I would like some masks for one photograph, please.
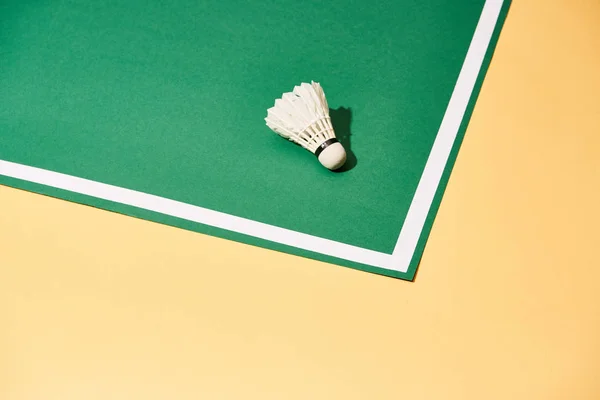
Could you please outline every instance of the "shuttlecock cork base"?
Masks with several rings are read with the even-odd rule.
[[[322,165],[331,170],[336,170],[342,167],[346,160],[346,153],[344,148],[338,140],[334,138],[335,139],[330,139],[324,142],[319,146],[315,152],[315,154]]]
[[[337,139],[330,119],[327,101],[323,90],[319,83],[313,81],[311,84],[305,83],[295,87],[293,92],[283,94],[281,98],[276,100],[274,106],[267,110],[267,116],[265,120],[268,127],[281,136],[301,146],[314,154],[322,165],[331,170],[336,170],[342,167],[346,161],[346,152],[343,146]]]

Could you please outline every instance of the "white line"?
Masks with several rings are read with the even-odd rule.
[[[487,0],[484,7],[463,65],[439,130],[392,255],[374,251],[278,227],[149,194],[12,162],[0,160],[0,175],[11,177],[140,208],[199,223],[330,256],[363,264],[401,272],[407,272],[415,250],[469,102],[502,7],[503,0]]]
[[[281,228],[239,217],[153,195],[47,170],[16,163],[0,160],[0,174],[11,177],[115,202],[132,206],[191,221],[212,226],[311,251],[372,266],[383,267],[389,264],[390,255]]]
[[[485,4],[448,106],[410,207],[393,253],[393,267],[387,267],[405,273],[409,267],[430,209],[453,147],[470,100],[502,8],[503,0],[488,0]]]

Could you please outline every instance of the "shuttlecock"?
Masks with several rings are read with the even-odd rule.
[[[338,169],[346,162],[346,151],[337,138],[331,123],[327,101],[323,90],[320,84],[313,81],[311,84],[305,83],[295,87],[292,92],[283,94],[282,98],[276,100],[274,106],[267,110],[267,116],[265,120],[268,127],[281,136],[301,146],[316,155],[321,164],[332,171]]]

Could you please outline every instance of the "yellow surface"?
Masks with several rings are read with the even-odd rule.
[[[137,399],[503,399],[600,399],[600,208],[600,3],[596,0],[514,1],[415,283],[381,277],[171,228],[0,186],[0,400]]]

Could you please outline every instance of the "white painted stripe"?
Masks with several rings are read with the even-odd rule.
[[[115,202],[124,204],[199,223],[208,225],[303,249],[364,264],[382,267],[386,266],[391,255],[337,242],[227,214],[149,194],[47,170],[11,162],[0,160],[0,174],[11,177]]]
[[[199,223],[334,257],[368,265],[401,272],[407,272],[423,228],[465,113],[502,7],[503,0],[487,0],[468,51],[437,136],[392,255],[374,251],[270,225],[149,194],[8,161],[0,160],[0,175],[11,177],[140,208]]]
[[[488,0],[485,4],[448,106],[410,207],[393,253],[392,269],[403,272],[407,271],[414,253],[448,160],[473,92],[481,68],[502,8],[503,0]]]

